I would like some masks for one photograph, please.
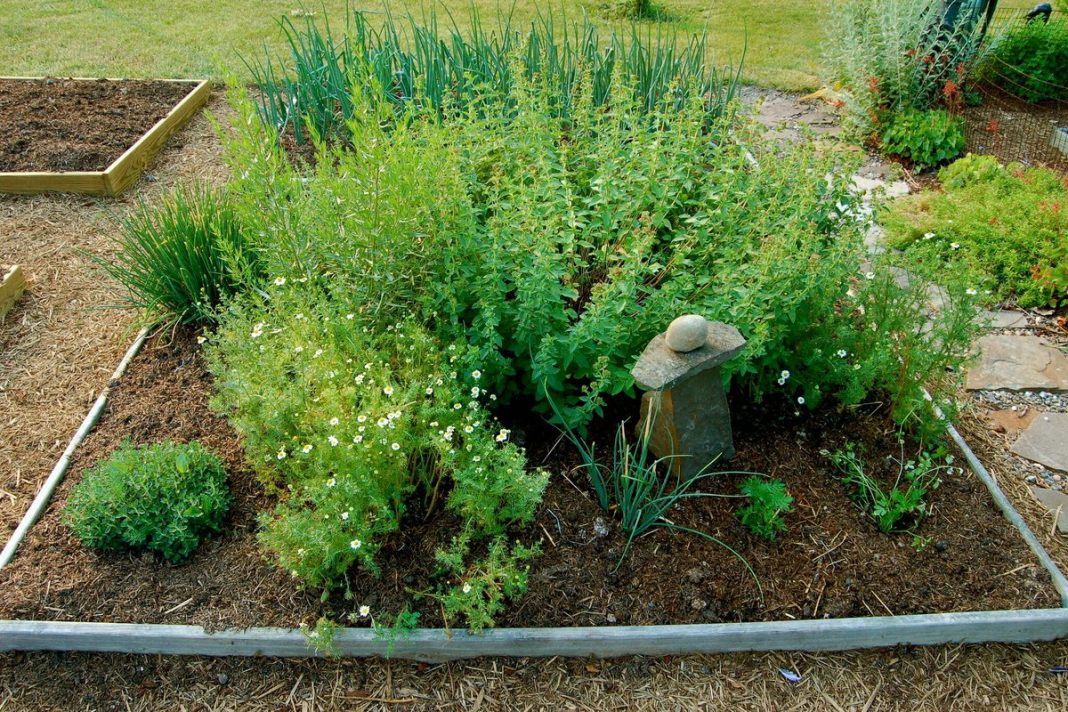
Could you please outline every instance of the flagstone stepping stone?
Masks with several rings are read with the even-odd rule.
[[[1051,511],[1057,513],[1057,529],[1062,534],[1068,534],[1068,496],[1061,492],[1051,489],[1036,487],[1032,486],[1030,489],[1032,494],[1037,500]]]
[[[1068,391],[1068,358],[1057,349],[1047,345],[1040,337],[1020,335],[988,335],[979,339],[980,361],[968,371],[965,385],[968,390],[1060,391]]]
[[[1011,448],[1012,452],[1052,469],[1068,473],[1068,413],[1042,413],[1036,417],[1030,426],[1022,432]]]
[[[977,317],[980,323],[987,324],[990,329],[1007,329],[1026,328],[1028,325],[1027,314],[1021,311],[1013,310],[999,310],[993,311],[985,310]]]

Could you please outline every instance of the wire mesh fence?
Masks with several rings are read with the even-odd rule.
[[[964,108],[966,145],[969,152],[993,155],[1003,162],[1017,161],[1027,165],[1043,165],[1068,173],[1068,66],[1062,67],[1052,75],[1032,72],[1030,62],[1019,63],[998,50],[998,43],[1022,31],[1028,31],[1027,18],[1022,12],[999,13],[995,21],[978,81],[972,86],[982,100],[980,104]],[[1055,24],[1052,29],[1068,39],[1068,19],[1063,14],[1048,21]],[[1047,50],[1037,35],[1022,45],[1027,52],[1041,53]],[[1031,21],[1041,24],[1042,18]]]

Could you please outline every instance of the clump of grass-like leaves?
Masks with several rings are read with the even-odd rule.
[[[202,186],[178,190],[157,206],[141,202],[135,211],[123,221],[115,255],[112,259],[97,258],[101,267],[127,290],[122,305],[143,310],[152,318],[171,324],[205,324],[214,322],[217,308],[258,276],[257,259],[246,243],[239,218],[225,195]]]
[[[595,443],[588,443],[565,426],[564,434],[577,449],[600,507],[607,512],[616,512],[627,541],[616,568],[621,564],[636,539],[657,527],[694,534],[718,544],[739,559],[753,578],[762,596],[762,590],[759,579],[746,559],[728,544],[705,532],[669,521],[667,514],[676,504],[686,499],[723,496],[694,489],[698,483],[709,478],[737,474],[753,474],[724,471],[709,471],[708,467],[685,479],[671,461],[677,456],[656,457],[650,449],[649,444],[655,417],[649,417],[643,422],[641,431],[634,442],[628,441],[625,423],[621,423],[615,437],[610,461],[602,461],[596,458]]]
[[[309,139],[308,131],[325,138],[345,137],[347,122],[353,118],[355,97],[364,95],[401,113],[412,108],[437,117],[473,109],[479,114],[513,114],[517,104],[512,94],[519,76],[545,86],[557,117],[569,118],[581,92],[590,91],[593,105],[599,107],[609,100],[613,83],[630,85],[646,111],[680,105],[694,95],[706,97],[712,115],[720,114],[734,94],[737,76],[705,65],[706,36],[696,36],[683,43],[670,29],[632,26],[629,35],[614,33],[603,42],[590,20],[557,22],[551,15],[539,17],[525,33],[513,26],[510,14],[499,14],[496,29],[486,29],[476,11],[465,31],[454,23],[442,34],[433,11],[422,24],[410,15],[401,21],[388,14],[379,29],[360,10],[348,13],[343,36],[336,38],[327,20],[320,25],[307,15],[301,25],[287,17],[279,21],[291,54],[288,68],[270,58],[248,64],[259,90],[260,117],[281,132],[292,130],[298,145]],[[587,87],[582,79],[585,74],[592,78]]]

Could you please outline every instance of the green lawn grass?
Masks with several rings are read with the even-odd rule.
[[[0,11],[0,74],[33,76],[217,77],[229,71],[248,76],[241,58],[261,52],[265,44],[277,51],[282,44],[276,21],[300,7],[300,0],[170,0],[164,3],[147,0],[2,0]],[[664,22],[684,33],[709,30],[710,62],[736,64],[746,49],[744,76],[747,82],[794,90],[813,88],[821,83],[820,47],[825,38],[829,0],[659,0],[668,17]],[[577,18],[583,11],[606,26],[613,23],[601,9],[607,0],[576,0],[564,1],[514,0],[514,20],[529,21],[540,7],[553,7]],[[511,0],[444,0],[436,4],[448,10],[462,27],[467,23],[472,7],[479,9],[484,21],[495,17],[499,7],[513,8]],[[341,26],[347,0],[308,1],[305,6]],[[408,11],[418,14],[433,4],[430,0],[392,0],[388,6],[398,15]],[[384,4],[376,2],[352,2],[352,6],[381,13]],[[1002,0],[1002,7],[1027,7],[1033,0]]]

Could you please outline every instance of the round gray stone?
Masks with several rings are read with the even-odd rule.
[[[704,345],[707,339],[709,329],[707,320],[702,316],[694,314],[677,317],[668,327],[665,335],[667,347],[676,352],[686,353],[697,349]]]

